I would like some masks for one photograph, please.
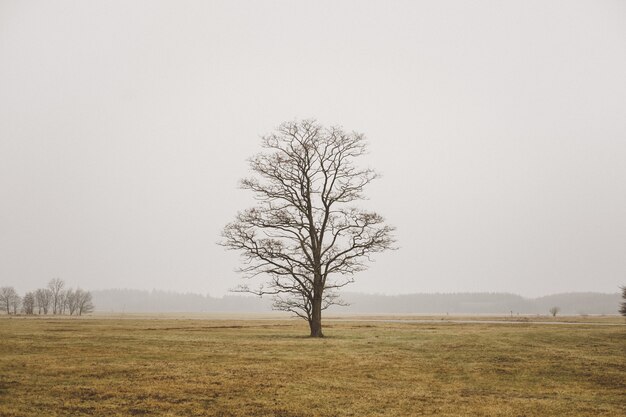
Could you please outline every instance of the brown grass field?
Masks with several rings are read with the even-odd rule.
[[[559,318],[583,323],[562,325],[534,323],[532,318],[526,323],[459,323],[436,317],[427,322],[398,322],[326,321],[324,339],[309,339],[305,322],[277,318],[263,319],[190,316],[151,316],[68,318],[0,318],[0,416],[361,416],[476,416],[626,416],[626,327],[622,318]]]

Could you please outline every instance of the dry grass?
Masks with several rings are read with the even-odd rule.
[[[328,322],[325,331],[328,337],[320,340],[307,339],[305,324],[289,320],[246,320],[170,318],[10,319],[0,318],[0,416],[127,416],[131,415],[172,416],[363,416],[468,415],[552,416],[559,415],[626,415],[626,330],[624,326],[521,324]]]

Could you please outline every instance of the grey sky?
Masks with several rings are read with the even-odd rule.
[[[315,2],[1,1],[0,6],[0,283],[28,291],[57,276],[85,288],[153,288],[221,294],[238,283],[237,256],[215,245],[221,228],[240,210],[252,204],[251,196],[237,189],[237,180],[247,174],[246,158],[259,150],[259,137],[286,119],[315,117],[324,124],[340,124],[368,135],[371,153],[364,162],[384,175],[370,190],[367,206],[379,210],[396,227],[401,250],[380,255],[370,270],[362,274],[349,290],[386,293],[476,291],[509,291],[531,296],[564,291],[613,291],[626,282],[626,1],[344,1]]]

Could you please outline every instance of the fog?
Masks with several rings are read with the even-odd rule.
[[[346,314],[494,314],[503,316],[536,314],[547,315],[551,307],[558,306],[560,313],[567,315],[592,315],[614,314],[621,297],[619,293],[608,294],[583,292],[559,294],[535,298],[525,298],[518,295],[501,293],[467,293],[378,295],[344,292],[342,296],[347,305],[331,307],[326,313],[330,315]],[[93,291],[93,300],[98,313],[220,313],[224,315],[242,313],[268,313],[272,308],[272,299],[231,294],[220,297],[212,297],[199,294],[158,291],[109,289]],[[277,313],[284,317],[286,313]]]
[[[293,2],[31,1],[4,1],[0,3],[0,283],[24,291],[40,287],[54,276],[86,289],[125,288],[187,291],[220,296],[238,284],[238,256],[216,245],[221,228],[239,211],[254,204],[251,195],[237,188],[238,180],[248,174],[246,159],[260,150],[258,138],[286,120],[309,118],[366,134],[371,153],[361,162],[383,174],[370,188],[364,205],[381,213],[396,227],[399,250],[379,255],[368,271],[359,274],[350,291],[388,294],[495,291],[534,297],[558,292],[589,291],[614,293],[626,280],[626,3],[621,1]]]

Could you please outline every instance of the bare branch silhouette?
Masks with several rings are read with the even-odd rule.
[[[332,305],[342,304],[336,290],[353,282],[355,273],[366,269],[370,255],[394,247],[393,227],[386,225],[381,215],[354,207],[352,203],[364,199],[364,188],[378,176],[372,169],[357,167],[354,160],[366,153],[366,143],[362,134],[352,132],[348,133],[339,127],[325,128],[311,120],[284,123],[273,133],[262,138],[262,145],[265,150],[250,159],[250,166],[254,175],[241,181],[241,187],[254,193],[258,205],[237,214],[236,219],[223,229],[221,244],[229,249],[240,251],[245,264],[240,270],[249,280],[259,277],[264,280],[258,286],[241,285],[237,291],[274,296],[274,308],[289,311],[309,321],[311,336],[322,337],[321,312]]]

